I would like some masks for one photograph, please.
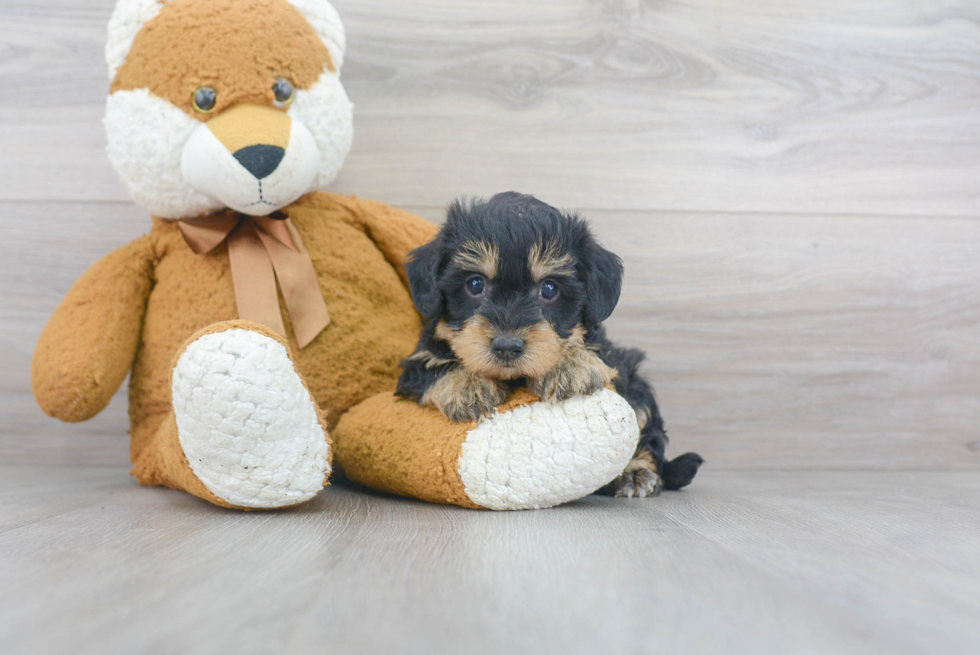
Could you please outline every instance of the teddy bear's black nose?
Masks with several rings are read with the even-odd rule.
[[[274,172],[284,157],[286,151],[281,147],[266,145],[252,145],[236,151],[233,156],[256,178],[260,180]]]

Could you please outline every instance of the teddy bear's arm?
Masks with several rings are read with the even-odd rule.
[[[109,402],[132,366],[137,348],[147,301],[152,287],[154,259],[150,238],[145,236],[113,252],[96,263],[77,280],[49,320],[39,339],[32,362],[32,384],[35,398],[46,414],[69,422],[87,420],[101,411]]]
[[[420,217],[377,201],[357,199],[357,215],[360,222],[387,260],[399,273],[407,287],[408,281],[404,266],[408,253],[412,250],[432,240],[438,231],[439,227]]]

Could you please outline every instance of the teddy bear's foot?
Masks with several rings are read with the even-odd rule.
[[[604,389],[590,396],[570,398],[560,403],[535,402],[498,413],[481,421],[468,434],[461,448],[458,471],[468,496],[478,505],[495,510],[551,507],[583,497],[597,490],[618,474],[629,461],[639,437],[635,414],[623,397],[610,390]]]
[[[179,444],[193,474],[218,499],[233,507],[271,509],[299,504],[314,498],[324,486],[330,473],[330,454],[326,430],[315,402],[295,369],[285,346],[279,338],[262,330],[232,328],[207,332],[190,341],[174,366],[172,378],[172,400]]]
[[[371,398],[346,413],[334,431],[338,461],[349,478],[373,488],[432,501],[498,510],[512,510],[550,507],[584,497],[607,484],[625,469],[637,446],[639,434],[635,413],[625,399],[607,388],[590,396],[572,398],[559,403],[544,403],[526,391],[519,392],[491,416],[475,421],[453,423],[438,411],[385,393]]]

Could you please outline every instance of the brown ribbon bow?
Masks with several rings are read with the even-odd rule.
[[[195,254],[206,254],[227,239],[232,277],[239,317],[262,324],[285,336],[286,332],[279,306],[276,284],[278,280],[299,346],[304,348],[329,324],[330,319],[310,256],[295,225],[288,218],[254,217],[229,212],[221,215],[181,220],[178,224],[185,240]]]

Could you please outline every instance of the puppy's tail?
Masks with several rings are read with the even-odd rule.
[[[678,490],[690,484],[694,478],[699,468],[704,462],[703,458],[695,453],[686,453],[676,458],[662,463],[660,475],[663,481],[664,489],[669,490]]]

